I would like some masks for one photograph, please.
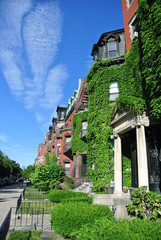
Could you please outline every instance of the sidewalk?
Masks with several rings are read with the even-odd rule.
[[[54,235],[54,230],[53,233],[49,232],[51,233],[47,232],[43,232],[41,236],[42,238],[42,240],[53,240],[51,239],[60,240],[64,240],[64,238],[59,235],[55,234]],[[54,237],[54,238],[51,237],[55,236]]]
[[[25,184],[23,187],[19,187],[18,183],[13,185],[2,187],[0,189],[0,226],[1,226],[11,207],[16,207],[17,205],[17,200],[25,187]]]

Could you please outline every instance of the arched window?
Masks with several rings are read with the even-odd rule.
[[[113,82],[110,86],[109,91],[109,100],[111,101],[115,101],[116,99],[119,95],[119,91],[117,82]]]

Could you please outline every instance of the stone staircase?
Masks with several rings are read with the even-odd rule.
[[[84,182],[83,184],[78,187],[73,191],[78,192],[82,192],[87,194],[90,195],[92,194],[93,184],[90,182]]]

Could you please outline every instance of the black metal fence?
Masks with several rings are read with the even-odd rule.
[[[16,213],[17,213],[22,201],[22,197],[23,197],[21,193],[17,201]]]
[[[11,216],[12,209],[11,207],[7,215],[2,224],[0,228],[0,240],[5,240],[9,229],[10,228],[10,224]]]
[[[25,230],[29,229],[40,230],[51,230],[51,214],[45,214],[45,209],[43,208],[30,208],[22,207],[24,208],[20,208],[18,212],[16,214],[16,208],[12,208],[12,215],[10,227],[11,231],[13,229],[20,229]]]
[[[23,191],[20,195],[17,201],[16,212],[17,213],[21,205],[21,204],[23,197],[25,194],[26,186],[23,190]]]

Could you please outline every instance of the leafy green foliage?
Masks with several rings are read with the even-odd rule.
[[[126,187],[131,187],[132,182],[130,181],[132,181],[131,176],[131,160],[128,158],[124,156],[123,157],[123,161],[122,159],[123,164],[122,168],[123,170],[123,186]]]
[[[109,87],[112,82],[118,82],[119,92],[119,96],[116,101],[117,107],[123,111],[133,111],[139,114],[150,109],[152,118],[159,119],[161,115],[161,43],[160,25],[161,11],[161,0],[152,1],[144,0],[139,0],[139,4],[137,16],[138,18],[140,28],[141,38],[135,38],[132,43],[132,47],[125,57],[125,62],[120,66],[112,66],[112,61],[96,61],[93,65],[86,78],[88,94],[88,130],[87,135],[88,151],[87,155],[88,167],[88,177],[93,181],[94,187],[94,191],[101,191],[104,187],[105,184],[109,184],[110,179],[113,178],[113,174],[111,170],[113,164],[112,159],[112,144],[110,138],[112,131],[111,126],[110,128],[111,117],[115,103],[109,103]],[[94,162],[97,166],[95,170],[91,170]]]
[[[49,153],[48,150],[45,156],[45,165],[50,165],[51,163],[51,153]]]
[[[156,194],[155,192],[147,192],[146,187],[142,187],[137,189],[136,188],[135,192],[131,193],[131,196],[132,204],[128,204],[127,206],[127,210],[128,212],[131,216],[135,216],[142,219],[142,218],[146,218],[155,220],[159,218],[161,218],[161,196]]]
[[[82,122],[85,120],[87,120],[87,116],[88,112],[86,111],[82,112],[80,112],[74,115],[73,120],[73,131],[72,144],[71,146],[73,155],[74,154],[79,154],[85,152],[83,151],[87,151],[87,143],[80,138],[80,134],[82,126]]]
[[[37,166],[34,173],[30,175],[31,182],[40,190],[40,189],[45,191],[51,189],[57,188],[62,181],[62,177],[64,174],[64,172],[61,166],[62,165],[58,165],[56,160],[55,159],[55,155],[54,157],[50,164],[41,165],[43,164],[41,164]]]
[[[68,202],[70,201],[83,202],[81,201],[85,202],[85,201],[89,203],[92,203],[92,198],[90,198],[87,194],[80,192],[75,192],[67,190],[52,190],[48,195],[49,200],[53,202],[59,203],[60,202]]]
[[[14,177],[21,175],[22,171],[22,170],[20,166],[20,165],[13,160],[11,160],[8,156],[4,154],[0,151],[0,177],[10,177],[11,173],[13,177],[16,176]]]
[[[138,240],[142,239],[143,240],[153,239],[156,240],[161,239],[160,235],[161,233],[161,224],[157,224],[157,223],[145,220],[135,219],[130,221],[128,220],[117,221],[115,220],[110,220],[106,217],[102,217],[94,222],[94,223],[83,226],[77,231],[74,234],[76,240],[80,240],[84,239],[89,240],[93,240],[97,239],[102,240],[116,240],[114,239],[120,240],[125,239]]]
[[[139,24],[141,37],[142,55],[142,63],[143,69],[142,76],[144,81],[145,95],[147,104],[150,108],[151,114],[153,118],[158,119],[161,117],[161,29],[160,25],[161,13],[161,0],[151,0],[153,1],[145,0],[139,0],[138,3],[139,7],[138,8],[137,17]]]
[[[94,191],[101,191],[105,185],[109,185],[112,178],[113,181],[113,149],[112,142],[110,138],[113,130],[110,126],[111,118],[115,104],[115,102],[109,102],[109,91],[110,85],[114,82],[118,82],[119,92],[119,96],[116,101],[117,107],[121,110],[132,110],[139,113],[145,110],[145,100],[143,99],[142,78],[140,68],[141,70],[140,53],[140,47],[138,39],[136,38],[130,51],[125,58],[125,63],[120,66],[113,66],[111,61],[107,60],[103,61],[96,61],[93,65],[91,69],[86,78],[87,83],[88,97],[88,130],[87,135],[88,151],[87,155],[88,167],[88,177],[93,180],[94,187]],[[92,169],[93,164],[96,164],[96,169]]]
[[[75,203],[71,202],[73,203],[64,203],[66,204],[61,203],[54,207],[52,214],[51,221],[54,231],[64,236],[65,237],[71,236],[71,233],[79,229],[84,225],[85,225],[90,222],[90,223],[94,223],[95,220],[100,218],[101,217],[106,216],[106,218],[110,219],[114,218],[110,210],[107,206],[92,205],[87,203]]]
[[[30,176],[35,170],[35,166],[34,165],[30,165],[23,169],[23,170],[22,174],[23,178],[28,179],[30,180]]]

